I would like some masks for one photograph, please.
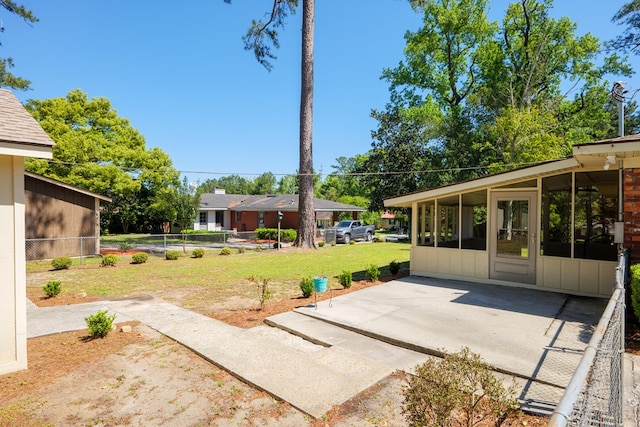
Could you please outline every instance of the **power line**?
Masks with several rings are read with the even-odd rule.
[[[422,170],[400,171],[353,172],[349,173],[340,173],[334,172],[326,174],[318,173],[309,174],[291,173],[271,173],[272,175],[281,177],[290,176],[313,176],[326,177],[330,176],[355,177],[395,175],[424,174],[458,172],[478,170],[486,170],[497,167],[501,168],[514,169],[539,164],[542,162],[525,162],[519,163],[479,166],[443,168]],[[226,172],[204,171],[180,170],[174,169],[180,174],[194,174],[226,176],[260,176],[268,172],[257,173],[253,172],[248,173],[234,172]],[[44,160],[51,164],[56,164],[72,166],[84,166],[88,165],[105,166],[99,162],[89,162],[81,163],[57,161],[58,160]],[[166,172],[166,170],[135,168],[110,164],[126,172],[150,172],[159,173]]]

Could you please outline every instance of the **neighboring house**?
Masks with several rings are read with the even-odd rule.
[[[278,212],[281,212],[283,217],[280,226],[283,228],[296,229],[298,222],[298,195],[247,195],[225,194],[224,190],[217,189],[214,193],[206,193],[201,196],[200,210],[193,229],[210,231],[233,230],[238,232],[247,231],[253,231],[257,228],[276,228],[278,224]],[[334,224],[338,219],[339,212],[351,212],[353,219],[357,218],[357,213],[366,211],[366,209],[356,206],[324,200],[316,198],[314,204],[317,228],[325,228]]]
[[[410,270],[413,275],[451,278],[488,283],[506,284],[583,295],[610,296],[615,280],[618,242],[631,250],[631,263],[640,262],[640,134],[574,146],[571,157],[450,185],[390,198],[385,201],[385,206],[411,208],[411,239]]]
[[[26,260],[48,259],[63,256],[79,256],[96,255],[100,253],[100,201],[111,202],[111,199],[55,180],[25,171],[25,239],[39,239],[27,241],[26,250]]]
[[[396,219],[396,214],[393,213],[387,210],[381,215],[382,227],[385,230],[397,230],[399,231],[402,226],[401,222]]]
[[[8,90],[0,89],[0,183],[0,239],[0,268],[3,278],[0,282],[0,374],[12,372],[27,368],[26,270],[25,253],[25,193],[24,157],[52,158],[52,150],[53,142],[36,121],[24,108],[15,96]]]

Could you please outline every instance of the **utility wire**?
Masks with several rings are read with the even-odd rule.
[[[516,163],[482,166],[445,168],[421,170],[401,171],[351,172],[353,173],[342,173],[334,172],[326,174],[320,173],[305,174],[295,173],[271,173],[275,176],[321,176],[363,177],[368,176],[421,174],[434,173],[440,173],[457,172],[479,170],[486,170],[492,168],[502,168],[513,169],[536,165],[543,162],[526,162],[522,163]],[[230,176],[234,175],[241,176],[259,176],[267,172],[259,173],[224,172],[204,171],[182,170],[175,170],[181,174],[198,174],[209,175]],[[89,162],[81,163],[57,161],[58,160],[44,160],[51,164],[55,164],[73,166],[83,166],[90,165],[103,166],[106,164],[99,162]],[[166,172],[166,170],[135,168],[109,164],[110,166],[114,166],[126,172],[152,172],[159,173]]]

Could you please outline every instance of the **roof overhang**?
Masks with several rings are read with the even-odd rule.
[[[575,157],[553,161],[533,166],[497,174],[459,183],[444,186],[422,191],[387,199],[383,202],[386,207],[402,207],[406,208],[411,207],[414,202],[444,197],[460,193],[470,192],[486,188],[500,185],[500,186],[523,181],[534,178],[562,172],[568,170],[576,169],[582,166]]]
[[[0,155],[5,155],[23,157],[31,157],[48,159],[52,159],[52,145],[19,143],[7,141],[0,141]]]

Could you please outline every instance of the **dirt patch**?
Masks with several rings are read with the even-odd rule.
[[[335,427],[401,426],[406,425],[401,409],[406,378],[404,373],[395,373],[343,404],[335,407],[322,418],[314,420],[289,405],[244,383],[181,345],[141,324],[130,322],[134,332],[126,333],[114,331],[103,339],[84,341],[86,332],[65,333],[28,340],[28,370],[0,377],[0,426],[85,425],[210,425],[214,426],[241,425]],[[259,310],[254,302],[239,298],[209,309],[207,315],[239,327],[248,328],[262,324],[265,317],[314,303],[315,298],[268,300],[263,311]],[[28,297],[39,306],[70,304],[100,300],[98,296],[62,294],[47,300],[39,287],[28,287]],[[356,281],[350,289],[333,289],[333,298],[393,279],[383,275],[378,282]],[[545,418],[525,417],[510,425],[534,426],[547,424]],[[318,302],[332,297],[329,292],[318,294]],[[153,297],[149,295],[138,295],[141,299]],[[170,297],[180,300],[182,296],[177,294]],[[406,270],[396,277],[407,276]]]

